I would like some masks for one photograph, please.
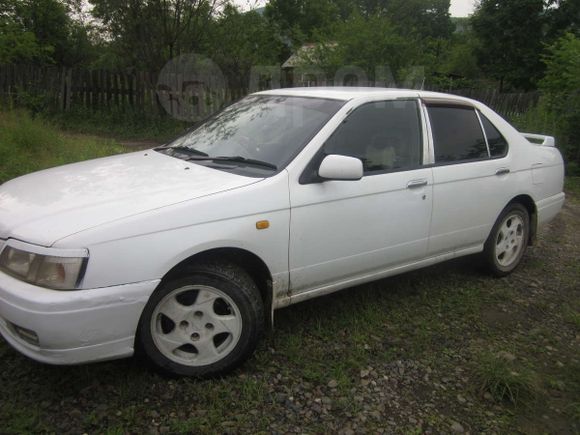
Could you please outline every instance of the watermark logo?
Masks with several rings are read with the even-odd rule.
[[[227,82],[219,66],[210,59],[196,54],[186,54],[173,59],[166,64],[159,74],[157,86],[157,93],[159,101],[168,114],[179,120],[188,121],[194,121],[205,118],[221,108],[227,99]]]
[[[422,89],[425,81],[425,69],[421,67],[413,67],[403,72],[403,78],[398,84],[391,69],[388,65],[375,66],[371,80],[364,68],[348,65],[336,68],[332,74],[317,64],[300,64],[290,68],[283,68],[279,66],[252,66],[249,72],[249,82],[241,89],[229,90],[227,78],[218,65],[209,58],[196,54],[186,54],[170,60],[160,72],[156,90],[160,103],[167,113],[176,119],[192,122],[206,118],[235,100],[254,92],[285,87],[342,86],[361,86],[418,89]]]

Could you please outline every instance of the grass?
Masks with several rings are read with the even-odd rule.
[[[141,113],[112,108],[106,111],[91,111],[87,109],[78,109],[74,111],[56,114],[50,117],[52,123],[66,131],[84,134],[112,137],[122,140],[144,140],[160,142],[164,142],[177,136],[192,126],[191,122],[180,121],[172,118],[167,115],[146,116]]]
[[[480,393],[489,393],[496,402],[506,402],[516,406],[521,405],[530,405],[538,395],[539,388],[535,373],[521,364],[521,362],[517,363],[507,360],[500,355],[489,353],[485,353],[479,356],[475,369],[477,378],[479,382],[479,387]]]
[[[32,117],[29,113],[22,111],[13,111],[9,112],[0,112],[0,183],[21,175],[49,167],[100,157],[122,152],[125,150],[113,140],[87,136],[74,136],[65,134],[42,118]]]
[[[565,189],[567,192],[572,193],[577,196],[580,197],[580,177],[567,177],[565,181]]]
[[[3,433],[143,433],[157,430],[170,433],[269,432],[333,432],[355,421],[360,432],[375,432],[393,418],[400,433],[449,433],[449,421],[459,421],[469,432],[528,433],[531,424],[536,433],[564,433],[578,430],[580,422],[580,385],[577,347],[580,269],[578,265],[580,224],[572,215],[562,215],[562,224],[549,231],[539,246],[531,249],[517,273],[505,279],[493,279],[480,271],[477,258],[470,257],[358,287],[277,311],[275,331],[267,336],[252,359],[227,378],[202,381],[163,378],[132,359],[74,367],[53,367],[35,363],[17,353],[0,339],[0,419]],[[0,180],[5,180],[37,169],[124,151],[114,140],[62,132],[42,118],[35,118],[23,112],[0,113]],[[323,398],[330,399],[331,408],[313,417],[305,416]],[[378,385],[361,388],[361,372],[370,369],[379,374],[368,377]],[[381,411],[381,419],[355,420],[360,416],[368,416],[369,409]],[[568,192],[578,192],[579,179],[567,179]],[[496,349],[508,349],[517,358],[509,360]],[[570,243],[569,249],[562,251],[562,240]],[[328,386],[332,380],[338,385],[332,392]],[[411,423],[406,412],[422,424]],[[395,381],[390,391],[383,382]],[[406,370],[398,372],[399,362]],[[457,402],[460,395],[467,403]]]

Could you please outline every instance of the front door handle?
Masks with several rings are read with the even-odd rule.
[[[508,168],[501,168],[497,170],[496,173],[497,176],[506,175],[510,173],[510,169]]]
[[[416,180],[413,180],[408,183],[407,186],[408,189],[414,189],[424,187],[428,185],[428,180],[424,179],[420,179]]]

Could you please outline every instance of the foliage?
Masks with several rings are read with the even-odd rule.
[[[548,0],[550,8],[548,8],[546,12],[549,25],[547,31],[548,40],[554,40],[568,33],[573,33],[577,36],[580,36],[580,3],[576,0]]]
[[[426,38],[443,39],[450,38],[454,30],[449,11],[450,5],[450,0],[394,0],[387,3],[387,7],[385,13],[400,29],[402,34],[411,35],[417,35],[421,40]]]
[[[4,20],[0,22],[0,63],[9,64],[7,63],[30,62],[30,63],[41,60],[45,61],[50,59],[50,55],[52,51],[49,47],[41,47],[33,33],[25,30],[13,23]]]
[[[580,176],[573,177],[567,177],[565,185],[566,191],[571,192],[576,195],[580,198]],[[574,314],[573,320],[580,329],[580,310]]]
[[[54,125],[68,132],[86,135],[112,136],[120,140],[155,142],[163,143],[179,135],[191,127],[191,123],[180,121],[163,114],[157,115],[145,114],[140,111],[117,108],[113,108],[95,111],[87,109],[77,109],[67,112],[55,114],[51,113],[49,119]]]
[[[447,38],[451,36],[454,27],[449,14],[450,0],[356,0],[352,1],[334,0],[344,20],[355,12],[366,18],[377,16],[386,17],[399,28],[400,32],[405,35],[417,35],[421,38]]]
[[[326,42],[319,45],[316,54],[311,58],[304,60],[324,69],[326,74],[330,76],[354,74],[370,79],[381,80],[386,78],[389,83],[397,79],[399,74],[417,58],[417,52],[411,43],[399,33],[389,19],[376,15],[368,17],[355,13],[345,23],[337,23],[332,29]],[[386,77],[374,76],[378,68],[383,68],[386,72]],[[348,71],[341,69],[345,66],[349,66]]]
[[[331,0],[270,0],[265,9],[265,15],[271,22],[275,23],[279,30],[283,39],[296,45],[300,45],[313,37],[317,31],[325,30],[338,19],[339,13],[339,9],[335,3]]]
[[[445,90],[450,89],[463,89],[475,87],[475,81],[481,77],[482,73],[477,63],[477,59],[474,52],[476,41],[471,33],[462,33],[464,34],[455,35],[449,40],[437,41],[441,45],[437,48],[440,52],[439,56],[431,56],[431,71],[429,84],[435,89]]]
[[[150,71],[159,71],[168,60],[185,53],[199,51],[205,43],[208,25],[220,2],[216,0],[152,0],[144,2],[117,0],[89,0],[93,6],[92,14],[102,21],[110,39],[119,67],[132,67],[143,68]]]
[[[53,63],[65,66],[70,66],[84,62],[88,45],[86,29],[70,17],[71,10],[66,4],[58,0],[1,0],[0,5],[5,12],[0,15],[0,63],[32,62],[41,63]]]
[[[121,152],[122,148],[110,140],[86,137],[82,140],[64,135],[41,118],[34,118],[26,112],[17,111],[15,112],[0,112],[0,183],[20,175],[49,167],[103,156]]]
[[[543,65],[538,54],[541,53],[545,20],[544,9],[544,0],[514,0],[508,1],[482,0],[471,21],[474,33],[478,40],[476,51],[479,65],[483,71],[491,77],[499,81],[501,92],[507,87],[526,90],[533,89],[543,73]]]
[[[569,161],[575,163],[577,168],[580,166],[580,38],[570,33],[557,40],[548,50],[548,54],[543,58],[547,68],[545,77],[540,83],[541,88],[547,96],[549,109],[554,113],[558,120],[563,148]]]
[[[574,71],[568,48],[560,48],[558,40],[567,32],[578,37],[580,21],[580,2],[573,0],[515,0],[503,2],[482,0],[473,19],[451,19],[447,0],[271,0],[262,12],[241,12],[231,0],[149,0],[145,1],[89,0],[92,8],[89,12],[82,0],[0,0],[0,63],[34,63],[38,65],[75,66],[116,70],[158,72],[171,59],[185,53],[196,53],[211,59],[218,64],[230,87],[239,90],[250,88],[254,66],[273,65],[275,69],[307,43],[314,48],[303,61],[330,79],[338,72],[338,84],[354,84],[351,75],[384,85],[417,86],[424,84],[433,89],[450,90],[461,88],[499,87],[500,91],[537,89],[547,67],[548,73],[541,86],[547,97],[545,105],[518,120],[524,122],[549,112],[550,126],[565,147],[568,161],[577,163],[577,112],[562,107],[575,107],[578,74]],[[21,91],[15,100],[19,106],[28,107],[35,113],[46,112],[46,98],[27,88],[27,93]],[[115,112],[115,119],[126,119],[130,124],[139,113],[124,114]],[[552,66],[563,62],[570,71],[565,73]],[[565,82],[566,92],[555,89]],[[267,83],[266,73],[259,81]],[[103,119],[102,114],[96,114],[94,119]]]
[[[275,28],[272,23],[256,12],[242,13],[229,4],[210,28],[210,40],[209,45],[213,60],[218,64],[228,80],[228,84],[237,89],[246,87],[250,80],[250,74],[253,66],[262,65],[274,65],[279,63],[279,54],[282,48],[282,43],[277,37]]]

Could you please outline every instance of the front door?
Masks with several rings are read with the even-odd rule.
[[[290,270],[291,292],[295,294],[354,278],[373,275],[391,267],[421,259],[426,256],[432,203],[432,169],[423,167],[423,132],[418,100],[397,100],[367,103],[354,110],[328,139],[317,157],[319,162],[324,155],[335,154],[357,157],[363,161],[364,177],[358,181],[324,181],[308,175],[290,187],[291,211],[290,250]],[[316,174],[317,165],[313,169]]]

